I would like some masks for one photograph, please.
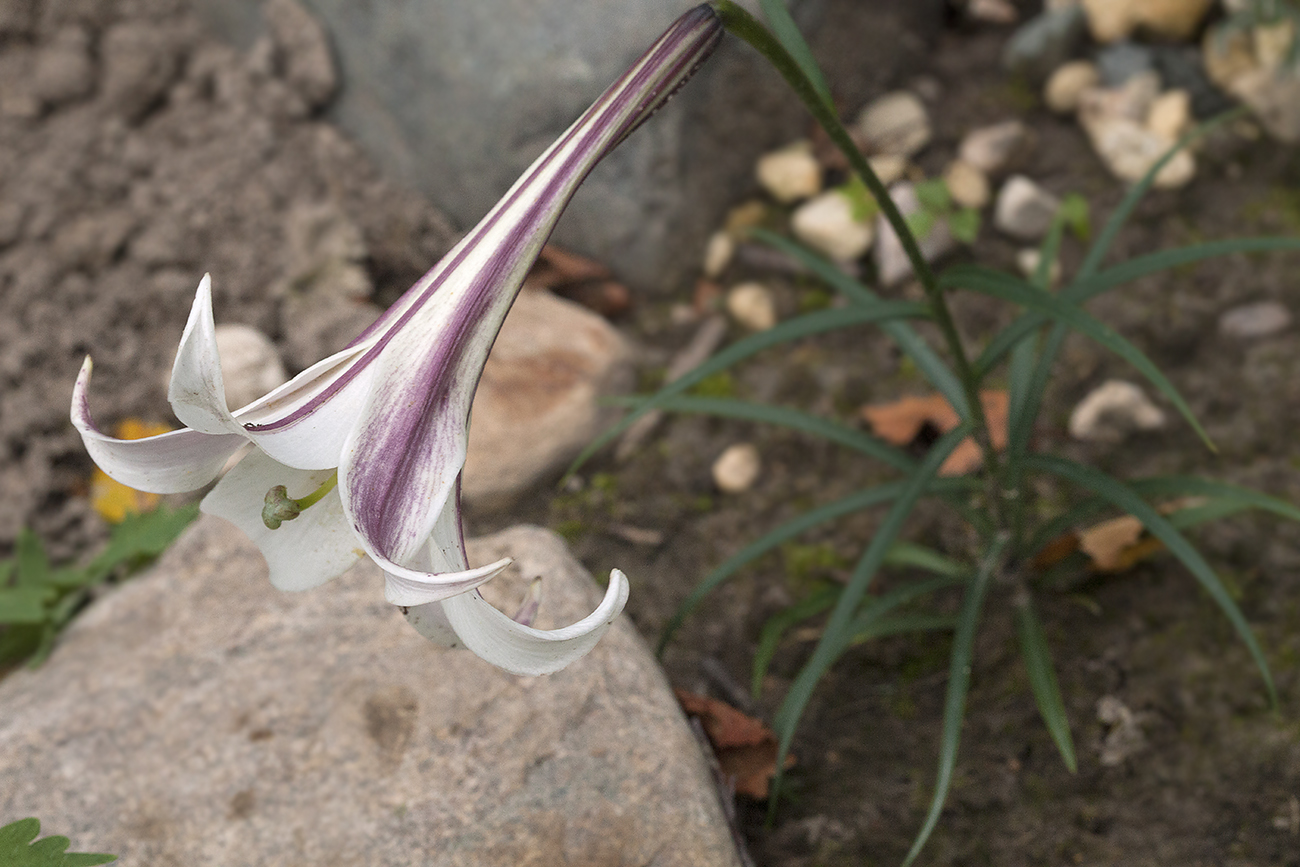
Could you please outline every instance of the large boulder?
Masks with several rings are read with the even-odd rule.
[[[655,661],[626,618],[616,622],[591,654],[557,675],[532,680],[503,673],[465,651],[447,650],[422,639],[384,599],[380,574],[369,561],[322,588],[288,595],[270,588],[261,556],[237,530],[220,519],[203,517],[152,570],[100,600],[72,625],[42,668],[12,672],[0,685],[0,822],[36,815],[48,833],[70,834],[83,850],[115,852],[123,865],[169,865],[466,865],[651,864],[663,867],[739,865],[706,763]],[[517,527],[469,544],[473,563],[513,555],[516,564],[492,583],[493,601],[513,611],[533,576],[545,576],[540,627],[569,623],[593,609],[601,592],[556,536],[539,528]]]
[[[464,227],[477,221],[530,163],[680,14],[699,0],[590,0],[538,3],[527,0],[482,0],[460,3],[419,0],[301,0],[326,25],[341,71],[342,86],[330,114],[388,174],[419,190]],[[806,116],[781,79],[750,48],[731,37],[676,99],[602,163],[583,186],[556,232],[559,242],[612,264],[622,277],[642,289],[670,288],[698,260],[708,231],[751,180],[753,159],[804,126]],[[917,56],[942,19],[942,0],[829,0],[799,0],[794,9],[846,107],[856,107],[878,93],[906,58]],[[237,44],[251,45],[262,36],[260,0],[196,0],[195,7],[220,33]],[[757,0],[743,2],[757,13]]]

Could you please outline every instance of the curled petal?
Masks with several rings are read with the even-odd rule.
[[[243,428],[230,411],[227,405],[213,319],[210,275],[205,274],[199,285],[174,363],[168,397],[175,414],[182,423],[193,430],[208,434],[243,433]]]
[[[616,569],[611,572],[608,589],[601,603],[590,615],[569,626],[553,630],[540,630],[519,624],[487,602],[477,591],[448,599],[441,604],[447,619],[466,647],[485,660],[515,674],[532,676],[552,673],[565,667],[591,650],[616,616],[621,612],[628,598],[628,583],[625,574]]]
[[[261,507],[267,492],[273,485],[285,485],[290,497],[299,499],[316,490],[330,478],[332,471],[306,471],[285,466],[254,449],[227,473],[202,502],[201,511],[224,518],[234,524],[256,544],[267,562],[271,583],[282,591],[300,591],[315,587],[343,573],[364,555],[344,516],[337,487],[277,529],[271,531],[261,520]]]
[[[419,634],[436,643],[454,649],[459,648],[463,646],[451,625],[440,603],[434,602],[415,606],[403,607],[403,613],[407,621]]]
[[[385,597],[389,603],[401,606],[417,606],[439,601],[471,591],[495,577],[513,562],[511,558],[504,558],[488,565],[456,572],[428,573],[404,567],[382,560],[378,561],[385,573]]]
[[[93,461],[113,479],[134,489],[163,494],[190,491],[204,486],[217,476],[228,458],[247,441],[236,434],[210,435],[191,430],[180,430],[135,440],[121,440],[102,433],[95,424],[89,412],[87,393],[93,367],[91,359],[87,357],[75,384],[71,408],[71,421],[80,434]]]

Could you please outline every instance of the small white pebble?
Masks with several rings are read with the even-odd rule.
[[[1036,248],[1027,248],[1019,251],[1016,257],[1017,265],[1025,277],[1032,279],[1036,275],[1041,259],[1041,251]],[[1049,285],[1055,285],[1059,282],[1062,271],[1059,259],[1052,262],[1049,269]]]
[[[991,191],[989,181],[985,173],[973,165],[958,158],[950,164],[944,174],[944,180],[953,201],[960,206],[980,210],[988,204],[991,198]]]
[[[1136,384],[1120,380],[1109,380],[1087,395],[1072,412],[1069,421],[1069,433],[1076,439],[1109,442],[1119,442],[1136,430],[1148,431],[1163,428],[1166,423],[1165,415]]]
[[[717,231],[710,237],[706,246],[703,262],[703,275],[711,279],[715,279],[719,277],[731,262],[735,252],[735,243],[731,235],[724,231]]]
[[[726,309],[737,322],[752,331],[762,331],[774,327],[778,321],[775,300],[771,291],[767,286],[756,282],[748,282],[736,286],[729,291],[726,298]]]
[[[788,204],[808,198],[820,192],[822,183],[822,169],[814,156],[810,142],[801,141],[777,151],[771,152],[759,158],[756,165],[756,175],[759,182],[772,197],[783,204]]]
[[[758,449],[751,443],[737,443],[726,448],[713,464],[711,470],[713,480],[718,489],[725,493],[742,493],[752,488],[761,473],[762,463]]]
[[[861,221],[855,219],[852,204],[848,196],[838,190],[830,190],[803,204],[791,216],[791,229],[800,240],[836,261],[851,261],[860,257],[870,249],[875,237],[875,230],[871,220]]]
[[[215,328],[215,339],[221,362],[226,399],[232,410],[246,405],[287,381],[288,377],[276,347],[266,335],[251,326],[236,324],[223,324]]]

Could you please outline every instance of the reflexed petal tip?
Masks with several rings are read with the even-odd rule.
[[[514,561],[509,557],[481,567],[450,573],[427,573],[405,568],[377,557],[377,561],[385,571],[385,599],[392,604],[409,607],[440,601],[475,589],[498,575]]]
[[[589,615],[576,623],[554,630],[540,630],[519,624],[490,604],[476,591],[451,598],[442,603],[447,619],[467,648],[486,661],[516,675],[535,676],[559,671],[589,652],[625,606],[630,591],[625,573],[616,569],[611,572],[608,588],[599,606]]]
[[[181,430],[136,440],[121,440],[102,433],[95,424],[89,410],[88,391],[93,368],[92,360],[88,355],[74,385],[70,417],[93,461],[111,478],[134,489],[161,494],[190,491],[202,487],[217,476],[228,457],[240,448],[245,441],[242,436],[231,434],[213,436],[190,430]]]

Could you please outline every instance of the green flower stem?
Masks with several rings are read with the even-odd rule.
[[[304,497],[297,500],[299,508],[303,510],[315,504],[336,487],[338,482],[338,473],[336,469],[331,475],[318,489]]]
[[[882,212],[899,238],[929,300],[933,315],[953,356],[966,398],[967,407],[955,407],[959,415],[972,421],[990,476],[998,476],[998,457],[992,445],[987,422],[979,397],[978,383],[945,299],[932,271],[922,255],[915,237],[885,187],[856,146],[840,121],[834,107],[809,80],[798,63],[766,28],[741,7],[730,0],[715,0],[710,4],[726,28],[760,52],[786,80],[846,158],[879,204]],[[993,508],[998,508],[997,497],[992,497]]]

